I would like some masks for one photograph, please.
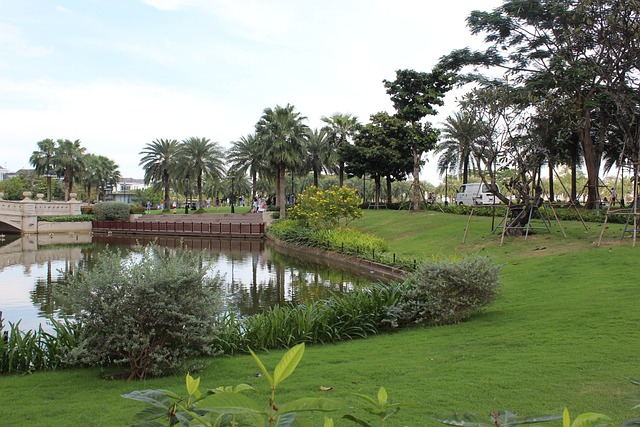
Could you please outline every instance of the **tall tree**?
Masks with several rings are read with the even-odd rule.
[[[354,144],[342,145],[341,152],[348,161],[346,168],[348,172],[360,177],[367,174],[373,177],[375,185],[376,206],[380,199],[381,189],[381,179],[387,176],[387,199],[391,199],[391,181],[401,179],[412,171],[413,164],[410,154],[410,149],[411,127],[402,120],[385,112],[381,112],[371,116],[371,121],[362,127],[354,139]]]
[[[342,188],[344,184],[344,174],[345,160],[339,155],[341,147],[346,144],[349,144],[351,139],[356,135],[360,125],[359,124],[357,117],[347,113],[335,113],[329,117],[322,117],[322,121],[327,124],[324,128],[333,144],[334,149],[338,154],[339,184]]]
[[[397,112],[396,115],[410,125],[409,143],[411,148],[413,163],[413,211],[419,211],[422,197],[419,174],[423,163],[422,157],[424,153],[434,148],[437,140],[438,133],[428,122],[422,123],[421,120],[428,115],[433,115],[437,114],[435,107],[443,105],[443,99],[446,93],[450,89],[453,82],[452,74],[437,67],[429,73],[419,72],[412,70],[396,70],[396,81],[384,81],[384,84]]]
[[[56,144],[52,139],[45,139],[37,143],[39,149],[33,152],[30,158],[30,162],[37,174],[46,176],[47,182],[47,201],[51,202],[51,182],[54,171],[53,160],[55,154]]]
[[[447,171],[454,171],[462,174],[462,184],[468,183],[469,168],[474,166],[470,161],[474,143],[481,135],[479,124],[471,115],[461,112],[456,112],[454,115],[447,117],[441,133],[441,137],[435,151],[441,155],[438,161],[439,174],[443,174]]]
[[[323,170],[326,170],[331,164],[336,153],[332,149],[331,141],[325,128],[320,129],[314,129],[309,132],[306,148],[308,153],[308,167],[313,173],[313,185],[318,187],[319,178]]]
[[[203,178],[206,176],[220,180],[225,175],[225,155],[218,143],[202,137],[190,137],[183,141],[179,148],[180,167],[184,175],[196,179],[196,189],[198,194],[199,208],[203,208]]]
[[[598,185],[600,166],[606,143],[607,129],[612,119],[605,107],[615,87],[622,87],[632,81],[638,69],[638,0],[508,0],[491,12],[474,11],[466,20],[473,34],[486,33],[485,40],[490,45],[485,51],[475,52],[467,48],[456,50],[442,59],[441,64],[448,69],[459,71],[465,65],[480,65],[502,69],[513,81],[522,82],[539,93],[549,92],[561,95],[572,102],[568,110],[573,113],[572,128],[580,142],[587,171],[588,193],[587,207],[594,207],[598,198]],[[601,121],[598,125],[599,132],[594,132],[595,115]]]
[[[265,160],[277,169],[277,202],[280,212],[280,217],[284,218],[286,214],[285,205],[285,173],[287,168],[293,169],[301,166],[306,161],[305,142],[309,129],[304,122],[307,118],[296,112],[294,106],[288,104],[284,107],[266,108],[256,126],[256,133],[264,145]]]
[[[143,149],[139,154],[143,156],[138,164],[144,168],[144,181],[147,185],[152,184],[159,186],[164,190],[164,209],[170,208],[170,202],[171,176],[176,172],[177,162],[178,141],[174,139],[157,139],[150,143],[147,143]]]
[[[264,169],[263,148],[258,137],[254,133],[246,136],[242,136],[239,140],[232,143],[232,146],[227,153],[227,158],[231,164],[229,168],[241,174],[245,174],[248,172],[251,177],[251,189],[252,199],[257,193],[257,176]]]
[[[78,176],[84,167],[83,158],[86,148],[82,147],[79,139],[74,141],[58,139],[53,160],[54,165],[59,173],[63,175],[65,195],[65,201],[69,200],[70,194],[73,190],[73,185],[77,180]]]

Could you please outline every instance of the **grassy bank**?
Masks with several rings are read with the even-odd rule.
[[[404,211],[366,211],[363,219],[353,223],[357,227],[387,239],[392,252],[421,259],[458,257],[465,253],[485,253],[504,266],[502,273],[503,288],[498,302],[469,322],[453,326],[415,329],[369,339],[308,348],[298,370],[282,385],[281,403],[302,396],[331,397],[356,406],[352,391],[372,395],[383,384],[392,400],[416,404],[414,408],[403,409],[388,425],[436,425],[427,415],[457,411],[485,414],[506,408],[524,415],[559,413],[565,405],[575,414],[590,411],[606,413],[619,422],[640,415],[624,398],[640,390],[625,381],[624,377],[640,377],[639,289],[634,275],[640,248],[632,248],[629,240],[618,242],[622,226],[612,226],[605,235],[604,246],[595,247],[601,224],[591,224],[588,231],[579,223],[562,222],[570,238],[564,240],[556,225],[552,232],[518,239],[508,238],[501,247],[498,235],[490,235],[491,217],[472,218],[466,243],[461,243],[468,217],[430,212],[415,214]],[[5,425],[52,426],[86,425],[99,426],[126,425],[140,405],[118,396],[136,389],[165,388],[179,392],[183,391],[183,375],[134,383],[105,380],[99,370],[89,369],[0,377],[0,417]],[[198,374],[204,387],[250,383],[266,399],[267,384],[250,357],[241,357],[211,359],[206,369]],[[260,357],[271,368],[284,352],[278,351]],[[321,425],[320,418],[310,417],[300,425]],[[335,388],[329,392],[319,391],[321,385]],[[354,425],[340,420],[336,425]]]

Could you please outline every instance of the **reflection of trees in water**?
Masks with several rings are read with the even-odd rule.
[[[66,279],[69,275],[73,275],[76,270],[76,262],[68,259],[64,261],[63,268],[58,270],[54,278],[53,271],[52,260],[47,260],[47,270],[45,278],[38,278],[33,289],[30,292],[31,303],[38,308],[38,315],[41,317],[50,317],[57,314],[69,315],[73,313],[67,308],[65,308],[63,302],[57,299],[54,291],[54,287],[65,283]]]
[[[95,236],[92,244],[83,246],[81,252],[82,256],[79,261],[66,260],[62,268],[53,274],[51,261],[47,265],[47,274],[45,279],[38,279],[31,293],[31,300],[39,310],[39,315],[46,316],[62,312],[70,314],[55,297],[53,289],[57,284],[63,284],[69,275],[82,270],[91,269],[95,263],[97,254],[105,250],[107,246],[112,250],[119,250],[124,258],[140,252],[147,245],[153,241],[169,253],[174,253],[182,244],[192,250],[204,251],[208,262],[215,264],[225,263],[231,267],[230,272],[226,274],[224,287],[227,294],[225,298],[226,309],[242,315],[248,315],[260,312],[269,307],[290,302],[301,303],[325,299],[333,293],[343,293],[370,284],[371,280],[351,273],[282,254],[260,241],[224,241],[209,239],[152,238],[148,236]],[[242,283],[239,277],[250,282]]]

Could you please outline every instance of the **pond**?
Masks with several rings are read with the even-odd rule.
[[[143,246],[155,241],[160,247],[177,248],[182,244],[194,251],[202,251],[211,269],[212,274],[219,273],[222,280],[222,290],[225,309],[240,315],[251,315],[276,304],[321,300],[326,298],[332,293],[342,293],[370,285],[376,278],[359,273],[317,264],[300,258],[283,255],[264,240],[160,237],[141,236],[71,235],[56,242],[54,236],[7,236],[0,240],[0,309],[5,326],[20,321],[20,330],[35,329],[41,324],[45,330],[51,330],[46,317],[60,318],[62,308],[55,299],[53,292],[54,285],[63,280],[66,275],[80,268],[88,268],[98,254],[108,248],[119,249],[125,257],[140,251]]]

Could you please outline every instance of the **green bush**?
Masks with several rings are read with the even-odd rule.
[[[220,279],[208,277],[202,256],[181,248],[174,253],[154,245],[148,245],[138,260],[131,256],[123,261],[119,253],[108,250],[99,255],[93,268],[70,278],[67,285],[60,285],[58,292],[74,311],[78,322],[82,324],[84,337],[79,346],[71,352],[74,361],[91,365],[129,363],[129,379],[137,379],[152,375],[164,374],[180,365],[187,357],[213,354],[214,323],[218,297],[216,289]]]
[[[130,205],[130,214],[145,214],[146,212],[146,208],[142,206],[138,205]]]
[[[465,257],[460,262],[444,261],[429,263],[423,263],[404,281],[405,294],[402,300],[394,307],[390,309],[390,314],[393,319],[392,324],[397,327],[413,323],[424,323],[438,325],[457,323],[468,318],[476,311],[496,300],[499,283],[499,275],[500,267],[496,266],[490,259],[481,257]]]
[[[268,309],[263,313],[239,319],[232,315],[227,315],[218,319],[219,329],[222,333],[218,334],[216,344],[222,352],[229,354],[247,352],[249,348],[259,348],[264,349],[287,348],[300,343],[328,343],[351,339],[364,338],[377,333],[383,328],[389,327],[388,312],[402,298],[401,285],[385,285],[379,284],[367,289],[343,295],[334,295],[325,301],[309,304],[276,306]]]
[[[129,221],[131,208],[129,204],[121,202],[105,202],[98,204],[94,205],[93,210],[95,217],[96,221],[112,221],[116,220],[123,221]]]
[[[53,319],[49,319],[53,326],[54,334],[46,332],[40,327],[36,330],[20,331],[19,322],[15,324],[10,322],[8,329],[4,330],[3,322],[0,317],[0,373],[26,373],[38,370],[55,369],[66,363],[66,358],[70,351],[77,346],[81,331],[77,324],[68,321],[60,322]]]
[[[311,229],[305,226],[302,222],[294,220],[280,220],[275,222],[267,230],[281,240],[291,243],[327,250],[360,256],[362,255],[367,256],[376,252],[381,253],[387,250],[388,244],[384,239],[353,229],[340,227],[336,229]]]
[[[38,222],[84,222],[91,221],[95,220],[95,216],[91,214],[83,214],[79,215],[59,216],[42,217],[38,217]]]

